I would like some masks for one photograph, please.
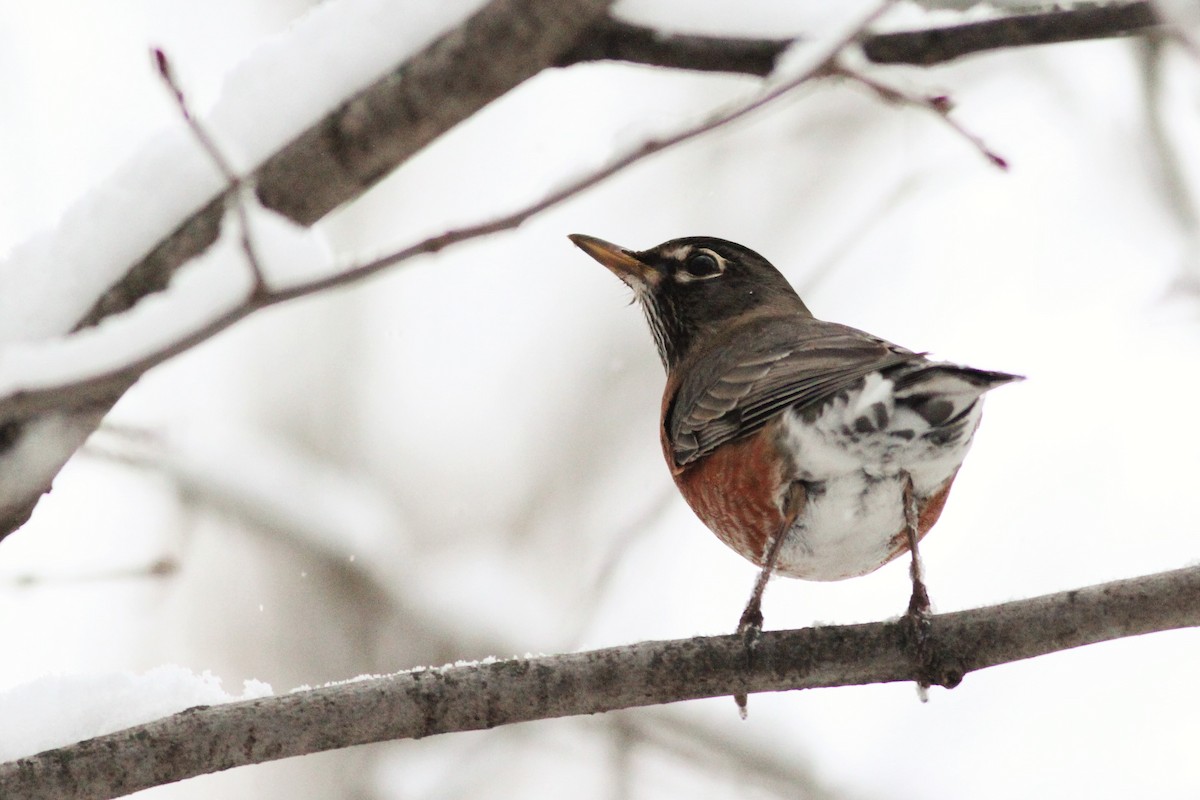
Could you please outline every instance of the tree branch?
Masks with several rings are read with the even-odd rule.
[[[609,17],[598,21],[581,36],[576,45],[559,59],[556,66],[565,66],[591,61],[614,60],[660,67],[716,72],[741,73],[765,77],[775,68],[777,57],[794,42],[794,38],[756,39],[668,33],[654,28],[638,25]]]
[[[355,96],[265,162],[256,173],[242,178],[255,187],[263,204],[307,224],[358,196],[425,145],[484,106],[552,64],[592,23],[601,18],[614,0],[492,0],[467,21]],[[36,454],[36,463],[7,464],[0,472],[1,484],[6,470],[23,474],[20,492],[5,492],[0,507],[0,539],[25,523],[59,469],[85,435],[139,376],[139,372],[109,383],[104,392],[68,400],[54,410],[66,413],[41,426],[36,415],[0,413],[0,458],[24,446]],[[175,229],[100,298],[73,329],[91,326],[110,315],[126,311],[145,296],[164,290],[178,268],[217,241],[228,191],[224,191]],[[49,430],[70,429],[72,437],[51,438]]]
[[[1069,9],[1011,16],[942,28],[875,35],[864,39],[863,48],[868,58],[875,63],[929,65],[941,63],[974,53],[995,49],[1088,40],[1131,35],[1155,28],[1162,24],[1149,1],[1098,6],[1081,6]]]
[[[1007,16],[997,19],[959,25],[893,33],[864,35],[860,42],[869,61],[885,64],[909,64],[929,66],[987,50],[1132,35],[1149,31],[1162,25],[1149,1],[1097,6],[1081,6],[1069,9]],[[763,39],[673,34],[607,17],[597,22],[558,62],[560,66],[589,61],[615,60],[652,66],[764,76],[771,72],[779,55],[792,43],[793,39]]]
[[[811,65],[749,99],[720,110],[697,123],[684,126],[672,133],[640,143],[611,158],[606,164],[575,179],[539,199],[512,212],[427,238],[400,250],[362,264],[351,266],[337,273],[274,289],[263,284],[245,303],[209,320],[207,324],[154,352],[138,358],[106,372],[79,377],[55,385],[22,390],[0,399],[0,419],[25,417],[62,408],[66,404],[104,403],[108,398],[118,397],[146,371],[206,340],[260,309],[358,281],[422,254],[434,253],[456,244],[518,227],[526,220],[581,193],[643,159],[693,139],[738,120],[775,101],[814,78],[834,73],[831,65],[838,53],[858,35],[858,27],[841,39],[823,46],[811,59]],[[252,264],[256,261],[252,249],[245,248]],[[172,91],[183,101],[177,86],[171,84]],[[887,6],[881,2],[875,16]],[[192,128],[204,131],[195,121]],[[212,141],[202,131],[203,140]]]
[[[611,0],[492,0],[471,18],[346,103],[272,157],[253,175],[244,176],[245,184],[255,186],[262,204],[306,225],[356,197],[430,141],[546,67],[599,58],[620,58],[668,66],[763,73],[785,46],[778,40],[751,41],[664,35],[604,18]],[[948,28],[864,37],[863,42],[869,56],[877,61],[931,64],[983,49],[1127,34],[1159,24],[1148,1],[1020,16]],[[0,458],[25,444],[38,454],[38,467],[15,463],[4,467],[24,474],[20,492],[4,492],[0,508],[0,538],[23,524],[75,445],[141,373],[134,371],[85,396],[61,398],[53,410],[67,412],[51,424],[34,427],[35,413],[0,412]],[[142,297],[164,289],[177,269],[216,241],[228,191],[216,196],[168,236],[100,298],[76,326],[76,330],[131,307]],[[70,430],[72,436],[49,442],[48,430]]]
[[[339,206],[356,198],[434,139],[551,64],[594,22],[601,18],[613,0],[492,0],[464,23],[348,101],[266,161],[246,182],[254,185],[261,204],[307,226]],[[86,327],[113,313],[128,309],[142,296],[163,289],[176,269],[216,241],[225,202],[222,194],[178,228],[102,298],[78,326]]]
[[[765,632],[748,659],[743,639],[736,635],[650,642],[581,653],[418,670],[215,707],[200,707],[143,725],[0,765],[0,795],[9,800],[100,800],[210,772],[365,743],[495,727],[501,725],[725,695],[916,680],[916,652],[898,621]],[[935,652],[931,676],[950,689],[971,671],[1117,638],[1200,625],[1200,566],[931,618],[931,638]]]

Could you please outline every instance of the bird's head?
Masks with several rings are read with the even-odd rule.
[[[701,344],[716,331],[724,330],[737,321],[772,313],[811,315],[784,276],[768,261],[756,252],[736,243],[714,237],[690,237],[674,239],[642,251],[633,251],[591,236],[572,233],[570,240],[602,264],[633,289],[644,310],[665,368],[670,371],[697,345]]]

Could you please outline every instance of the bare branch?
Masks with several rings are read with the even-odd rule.
[[[756,39],[667,33],[654,28],[637,25],[609,17],[601,20],[581,36],[576,46],[561,57],[557,66],[600,60],[614,60],[653,66],[701,71],[739,73],[765,77],[775,69],[777,58],[796,40],[792,38]]]
[[[1011,16],[942,28],[875,35],[862,42],[867,57],[876,63],[930,65],[946,62],[963,56],[988,50],[1133,35],[1157,28],[1161,23],[1150,2],[1140,2],[1099,6],[1081,5],[1070,9]]]
[[[100,800],[214,771],[372,742],[488,728],[515,723],[734,694],[915,680],[927,673],[917,666],[915,649],[900,621],[764,632],[749,663],[741,636],[734,635],[642,643],[588,652],[413,671],[214,707],[200,707],[140,726],[0,765],[0,795],[9,800]],[[951,688],[972,671],[1117,638],[1200,625],[1200,566],[931,618],[932,668],[927,676]]]
[[[934,65],[967,55],[996,49],[1134,35],[1159,29],[1162,24],[1149,1],[1096,6],[1082,5],[1068,9],[1017,15],[955,26],[863,36],[861,42],[867,58],[876,63]],[[613,60],[662,67],[766,76],[792,40],[672,34],[611,18],[598,21],[560,61],[560,65],[599,60]]]

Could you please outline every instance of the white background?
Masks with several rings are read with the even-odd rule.
[[[1200,198],[1200,65],[1172,48],[1158,78],[1167,151],[1152,133],[1143,48],[1133,41],[1103,41],[980,55],[943,68],[882,70],[877,76],[956,100],[955,117],[1011,162],[1003,174],[930,114],[885,105],[858,87],[823,82],[747,121],[649,161],[518,230],[412,262],[361,285],[267,311],[146,376],[109,416],[112,427],[69,464],[29,525],[0,544],[0,687],[7,758],[48,728],[87,736],[82,696],[99,709],[128,703],[113,676],[173,665],[214,676],[235,696],[248,679],[288,688],[424,664],[729,632],[736,622],[755,571],[706,532],[672,489],[655,432],[663,376],[650,338],[625,288],[564,238],[580,231],[640,249],[680,235],[715,235],[745,243],[780,265],[818,316],[858,326],[917,350],[1030,378],[992,395],[971,456],[923,553],[936,609],[957,610],[1196,563],[1200,456],[1200,240],[1195,217],[1171,193]],[[910,684],[753,696],[745,723],[728,699],[372,747],[240,770],[153,792],[159,797],[734,797],[815,796],[869,798],[1194,797],[1199,783],[1195,631],[1116,642],[984,671],[920,704]],[[58,216],[178,117],[145,56],[150,44],[166,48],[198,109],[219,101],[222,76],[305,9],[305,2],[86,2],[0,3],[0,252],[55,224]],[[374,253],[515,207],[629,142],[752,90],[755,79],[591,64],[542,74],[449,134],[319,229],[341,257]],[[903,563],[836,585],[774,581],[765,604],[768,628],[876,620],[900,614],[909,594]],[[812,30],[806,10],[782,3],[717,4],[626,2],[624,14],[685,21],[689,29],[783,35]],[[29,684],[59,674],[62,691],[35,694]],[[146,681],[156,692],[176,686],[158,670]]]

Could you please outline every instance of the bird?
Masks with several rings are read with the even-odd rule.
[[[659,431],[663,453],[677,488],[702,522],[724,543],[761,569],[737,629],[750,637],[762,632],[762,594],[772,573],[822,582],[863,576],[910,552],[913,593],[905,616],[918,631],[927,631],[930,601],[921,570],[917,544],[937,521],[981,419],[983,394],[1023,376],[938,361],[855,328],[815,318],[782,273],[763,256],[745,246],[719,238],[700,236],[677,238],[638,252],[589,235],[571,234],[569,240],[631,287],[643,310],[666,373]]]

